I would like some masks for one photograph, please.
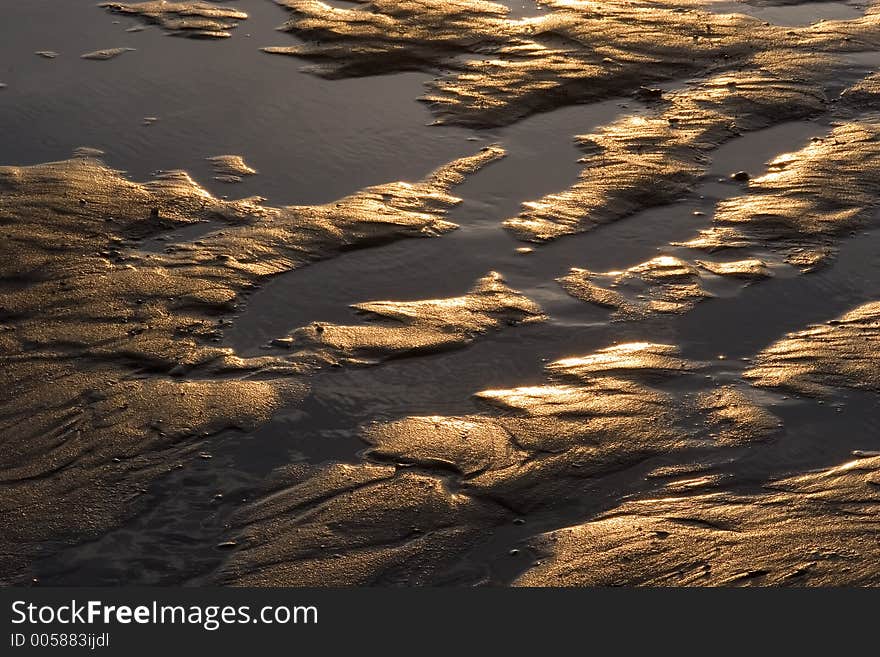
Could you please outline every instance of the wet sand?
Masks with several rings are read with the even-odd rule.
[[[2,402],[3,515],[27,517],[0,578],[14,584],[479,584],[876,585],[876,451],[880,449],[876,362],[880,174],[876,82],[869,76],[880,52],[880,17],[860,3],[648,3],[640,16],[662,35],[700,26],[667,44],[640,43],[613,5],[436,3],[437,18],[418,2],[330,3],[334,10],[376,12],[416,33],[397,43],[370,33],[357,36],[371,56],[352,56],[349,23],[313,3],[244,0],[208,6],[248,14],[222,35],[164,34],[177,25],[99,8],[92,1],[0,3],[5,25],[0,121],[4,128],[0,208],[6,228],[2,354],[11,392]],[[125,203],[61,169],[50,175],[28,166],[68,161],[79,147],[94,148],[72,162],[107,162],[109,190],[125,189]],[[580,10],[610,24],[606,58],[623,62],[613,73],[579,41]],[[566,14],[533,61],[518,62],[529,33],[519,22]],[[35,363],[64,368],[70,400],[39,381]],[[539,85],[573,63],[583,78],[561,95]],[[177,169],[193,177],[177,188],[128,185]],[[507,85],[492,58],[521,64],[520,79]],[[329,22],[321,39],[296,23],[302,15]],[[305,58],[263,53],[260,48],[306,45]],[[658,62],[629,70],[627,47]],[[680,17],[674,30],[663,23],[665,9]],[[181,389],[201,401],[170,402]],[[469,93],[497,101],[487,112]],[[108,491],[129,501],[114,511]],[[772,535],[774,554],[755,548]],[[127,317],[122,338],[108,328]],[[429,31],[436,19],[451,35]]]

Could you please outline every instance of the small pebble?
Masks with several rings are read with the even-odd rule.
[[[643,86],[637,91],[635,95],[640,98],[648,100],[657,100],[662,98],[663,93],[662,89],[658,88],[651,88]]]

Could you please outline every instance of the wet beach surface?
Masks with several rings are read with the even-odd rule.
[[[691,240],[756,196],[785,209],[852,174],[862,177],[868,197],[880,182],[880,161],[869,150],[853,174],[819,148],[840,125],[877,126],[875,87],[851,102],[847,91],[869,76],[880,59],[880,25],[851,36],[812,36],[832,62],[815,64],[815,77],[790,71],[771,52],[761,69],[823,98],[799,113],[768,111],[722,135],[713,124],[679,150],[652,149],[671,162],[647,187],[660,195],[615,190],[632,172],[592,189],[590,149],[575,138],[590,134],[610,153],[618,122],[667,122],[663,102],[687,104],[712,77],[750,72],[751,59],[718,70],[715,62],[640,81],[627,73],[615,93],[570,98],[527,112],[467,115],[459,98],[445,114],[420,100],[436,77],[464,72],[425,64],[422,53],[402,67],[378,59],[363,76],[321,76],[304,68],[312,59],[264,53],[259,48],[312,43],[305,34],[277,29],[294,14],[269,0],[217,3],[249,14],[226,38],[206,40],[164,35],[162,28],[81,0],[0,0],[6,33],[0,43],[2,165],[21,167],[68,160],[80,146],[101,150],[101,160],[134,182],[182,169],[221,205],[126,239],[133,267],[159,266],[226,284],[224,264],[205,274],[206,262],[251,259],[231,284],[236,302],[205,313],[217,330],[196,335],[197,344],[232,354],[219,369],[195,356],[183,382],[277,382],[288,376],[305,390],[275,395],[248,423],[225,419],[171,446],[149,447],[153,460],[117,477],[139,491],[116,511],[77,528],[28,537],[30,555],[0,573],[2,582],[69,585],[247,583],[528,585],[637,583],[880,584],[876,563],[858,581],[848,573],[875,554],[877,499],[846,486],[876,490],[880,436],[875,308],[853,321],[846,314],[878,300],[880,231],[875,200],[824,198],[783,224],[798,234],[748,231],[748,220],[725,219],[747,246],[713,245],[698,257],[725,262],[759,258],[771,273],[763,279],[676,272],[670,289],[657,256],[696,262]],[[846,566],[781,537],[779,564],[764,554],[745,566],[732,557],[724,577],[650,579],[634,564],[645,554],[666,554],[643,569],[680,574],[691,544],[719,571],[737,550],[691,531],[719,515],[747,539],[796,523],[838,528],[820,549],[838,549]],[[350,237],[334,217],[310,230],[301,261],[267,238],[268,274],[240,228],[264,210],[222,203],[255,196],[288,236],[299,230],[314,205],[384,218],[399,210],[418,230]],[[770,30],[860,19],[872,11],[865,3],[681,3],[679,8],[753,16]],[[90,501],[46,511],[21,506],[28,478],[8,473],[3,514],[37,524],[43,512],[89,516]],[[611,217],[587,226],[548,221],[527,206],[571,189],[575,212]],[[774,158],[799,152],[790,168],[813,157],[832,182],[809,170],[804,188],[776,189]],[[862,332],[802,347],[791,335],[830,322]],[[7,446],[28,432],[11,392],[0,431]],[[4,182],[12,218],[32,210],[8,190],[32,194],[18,168]],[[532,20],[562,8],[519,1],[504,2],[511,20]],[[169,378],[179,373],[126,363],[113,380]],[[619,519],[661,542],[682,529],[683,539],[662,546],[606,527]],[[29,351],[52,348],[32,339],[19,353],[4,343],[4,366],[13,372]],[[840,212],[840,229],[803,229],[797,220]],[[486,300],[474,286],[492,271],[508,287]],[[583,371],[566,360],[593,354],[620,364]],[[573,269],[586,271],[587,296],[559,284]],[[95,356],[78,356],[78,336],[58,340],[76,368]],[[812,270],[792,255],[827,249],[830,255]],[[529,241],[506,221],[518,218],[545,231]],[[361,189],[413,182],[416,192],[383,187],[361,205]],[[717,508],[752,508],[755,527]],[[41,281],[5,277],[4,293]],[[634,285],[626,304],[600,295]],[[432,172],[457,162],[451,181],[431,179]],[[634,344],[634,363],[605,349]],[[360,326],[398,326],[406,333],[360,332]],[[81,55],[116,48],[132,49],[95,61]],[[25,312],[6,310],[1,323],[14,328]],[[398,303],[359,311],[352,305],[387,300]],[[866,484],[834,469],[850,463]],[[34,479],[54,476],[55,468],[40,464]],[[243,162],[211,162],[206,158],[237,154]],[[610,566],[601,551],[626,551]],[[854,530],[840,517],[868,518]],[[779,520],[774,510],[791,506],[792,516]],[[479,57],[466,46],[455,58]]]

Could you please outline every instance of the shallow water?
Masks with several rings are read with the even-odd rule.
[[[267,0],[236,0],[249,17],[227,39],[213,42],[167,37],[155,26],[127,33],[137,21],[99,10],[92,0],[0,0],[4,28],[0,99],[3,164],[24,165],[66,159],[80,145],[104,150],[107,163],[142,181],[158,170],[184,169],[215,196],[263,196],[274,206],[330,203],[367,186],[398,180],[416,181],[439,166],[491,144],[503,145],[508,155],[469,178],[453,192],[463,200],[448,215],[460,228],[439,238],[407,240],[350,252],[279,276],[248,295],[223,334],[223,343],[245,356],[283,353],[268,342],[310,322],[346,324],[359,321],[350,305],[366,301],[431,299],[461,295],[489,271],[501,272],[508,284],[542,306],[549,319],[482,337],[464,349],[393,361],[375,367],[322,370],[310,378],[311,393],[304,403],[284,408],[253,433],[228,431],[205,448],[213,458],[194,458],[150,484],[143,512],[96,538],[64,548],[35,563],[34,572],[42,583],[79,584],[208,582],[229,555],[214,547],[227,538],[235,511],[260,495],[267,476],[288,463],[360,462],[365,446],[357,433],[364,424],[416,415],[464,415],[486,411],[472,396],[479,391],[542,384],[546,363],[624,342],[650,341],[678,345],[685,357],[709,362],[712,381],[738,380],[748,359],[790,331],[829,320],[878,296],[880,231],[870,227],[843,241],[833,264],[806,276],[788,272],[704,302],[687,314],[650,317],[640,322],[612,322],[607,311],[571,298],[554,280],[575,266],[596,271],[623,270],[658,255],[677,254],[674,244],[711,225],[716,202],[744,192],[729,176],[739,170],[758,177],[776,155],[798,150],[828,132],[831,118],[791,121],[740,136],[714,150],[701,184],[677,203],[647,209],[598,229],[535,246],[530,254],[501,224],[527,202],[566,189],[578,179],[582,154],[574,140],[622,117],[650,112],[650,106],[627,93],[591,104],[576,104],[525,118],[506,127],[477,129],[433,125],[430,110],[417,100],[431,76],[418,71],[330,81],[302,72],[300,60],[261,53],[259,47],[295,43],[294,37],[276,30],[288,14]],[[842,408],[765,393],[768,404],[784,421],[785,433],[769,447],[743,451],[738,461],[718,467],[735,475],[737,490],[752,490],[771,478],[840,463],[855,449],[880,450],[877,397],[865,391],[840,393]],[[523,559],[511,560],[507,551],[539,533],[579,522],[627,497],[653,490],[644,475],[655,463],[610,476],[600,492],[564,509],[538,512],[525,525],[494,530],[468,556],[483,581],[505,584],[529,567]],[[863,15],[857,4],[822,2],[776,7],[713,3],[712,11],[745,13],[782,26]],[[259,172],[233,185],[217,181],[208,157],[236,153]],[[221,224],[203,223],[144,241],[143,250],[158,253],[170,244],[197,239]],[[119,46],[136,50],[107,61],[82,60],[81,54]],[[509,0],[514,18],[541,15],[535,3]],[[664,90],[687,89],[692,79],[663,84]],[[60,53],[52,60],[33,54],[44,49]]]
[[[864,12],[865,3],[855,2],[809,2],[802,4],[793,4],[778,6],[753,6],[744,2],[727,2],[723,1],[709,3],[711,10],[720,13],[740,13],[750,15],[776,25],[799,26],[812,24],[824,20],[843,20],[858,17]]]
[[[17,26],[0,45],[7,68],[1,80],[8,85],[0,102],[6,161],[27,164],[67,158],[75,148],[85,145],[106,151],[108,162],[141,179],[160,169],[186,169],[214,194],[264,195],[277,204],[328,202],[368,185],[422,176],[439,164],[473,151],[468,130],[424,130],[432,117],[416,99],[426,75],[410,73],[329,83],[299,72],[298,62],[260,53],[260,46],[290,42],[292,38],[275,30],[285,19],[285,12],[266,0],[247,0],[235,4],[250,15],[229,39],[213,42],[166,37],[156,26],[132,33],[124,31],[138,21],[101,10],[88,0],[59,3],[49,0],[27,3],[3,2],[4,24]],[[212,169],[204,158],[227,153],[241,154],[261,174],[234,187],[213,181]],[[80,54],[111,47],[134,47],[136,51],[110,61],[80,61]],[[59,57],[48,61],[31,54],[44,48],[59,52]],[[157,117],[154,125],[142,126],[144,117]]]

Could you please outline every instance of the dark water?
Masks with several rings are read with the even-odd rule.
[[[441,164],[500,142],[510,153],[456,189],[464,201],[450,215],[462,228],[440,239],[408,241],[351,253],[278,278],[253,294],[226,336],[226,343],[247,354],[258,354],[269,339],[312,321],[351,322],[350,304],[373,299],[415,299],[464,294],[478,277],[493,269],[547,310],[551,321],[493,335],[462,351],[390,363],[376,368],[327,372],[315,376],[307,404],[281,412],[252,435],[230,434],[211,444],[212,460],[196,460],[152,486],[150,510],[97,540],[78,546],[36,566],[43,581],[62,583],[165,583],[204,580],[225,555],[212,547],[224,538],[230,512],[255,495],[272,470],[291,461],[359,460],[358,428],[364,422],[421,414],[471,413],[478,409],[470,396],[482,389],[541,383],[545,362],[629,340],[669,341],[696,359],[727,355],[716,377],[735,377],[747,358],[788,331],[832,317],[875,296],[880,278],[880,231],[866,231],[845,242],[834,265],[807,277],[783,276],[701,305],[687,315],[632,323],[610,323],[608,313],[569,298],[553,280],[574,266],[598,270],[622,269],[673,249],[667,245],[709,225],[716,200],[741,193],[740,187],[715,181],[741,169],[758,174],[771,157],[799,148],[829,129],[823,122],[794,122],[742,137],[716,151],[706,185],[678,204],[641,213],[596,231],[556,241],[523,256],[500,222],[516,213],[520,203],[568,187],[580,172],[573,137],[642,108],[629,97],[537,115],[505,129],[479,131],[427,125],[432,117],[417,99],[428,76],[414,73],[328,82],[300,72],[298,60],[259,53],[260,46],[291,44],[293,37],[276,31],[286,13],[266,0],[238,0],[235,4],[251,15],[226,41],[206,42],[164,36],[157,27],[126,33],[134,21],[99,10],[92,0],[0,0],[5,29],[0,45],[0,141],[3,163],[25,164],[64,159],[79,145],[103,149],[109,163],[142,180],[158,169],[185,169],[215,194],[262,195],[273,205],[326,203],[368,185],[419,178]],[[793,470],[837,463],[853,449],[879,449],[877,402],[870,396],[847,392],[844,409],[773,399],[788,430],[773,446],[739,461],[741,480],[755,482]],[[565,516],[548,516],[491,537],[471,556],[487,563],[496,581],[506,581],[517,569],[504,556],[512,545],[538,531],[562,525],[606,503],[597,497]],[[747,8],[749,13],[780,24],[799,24],[809,18],[848,18],[861,10],[845,3],[814,3],[798,7]],[[238,153],[261,173],[234,187],[215,182],[205,156]],[[111,46],[137,49],[110,61],[82,61],[80,54]],[[509,1],[520,17],[539,13],[532,2]],[[58,51],[55,60],[35,56],[38,50]],[[646,483],[636,476],[627,485],[635,492]],[[150,115],[159,118],[152,126],[141,125]],[[727,2],[717,10],[740,10]]]

